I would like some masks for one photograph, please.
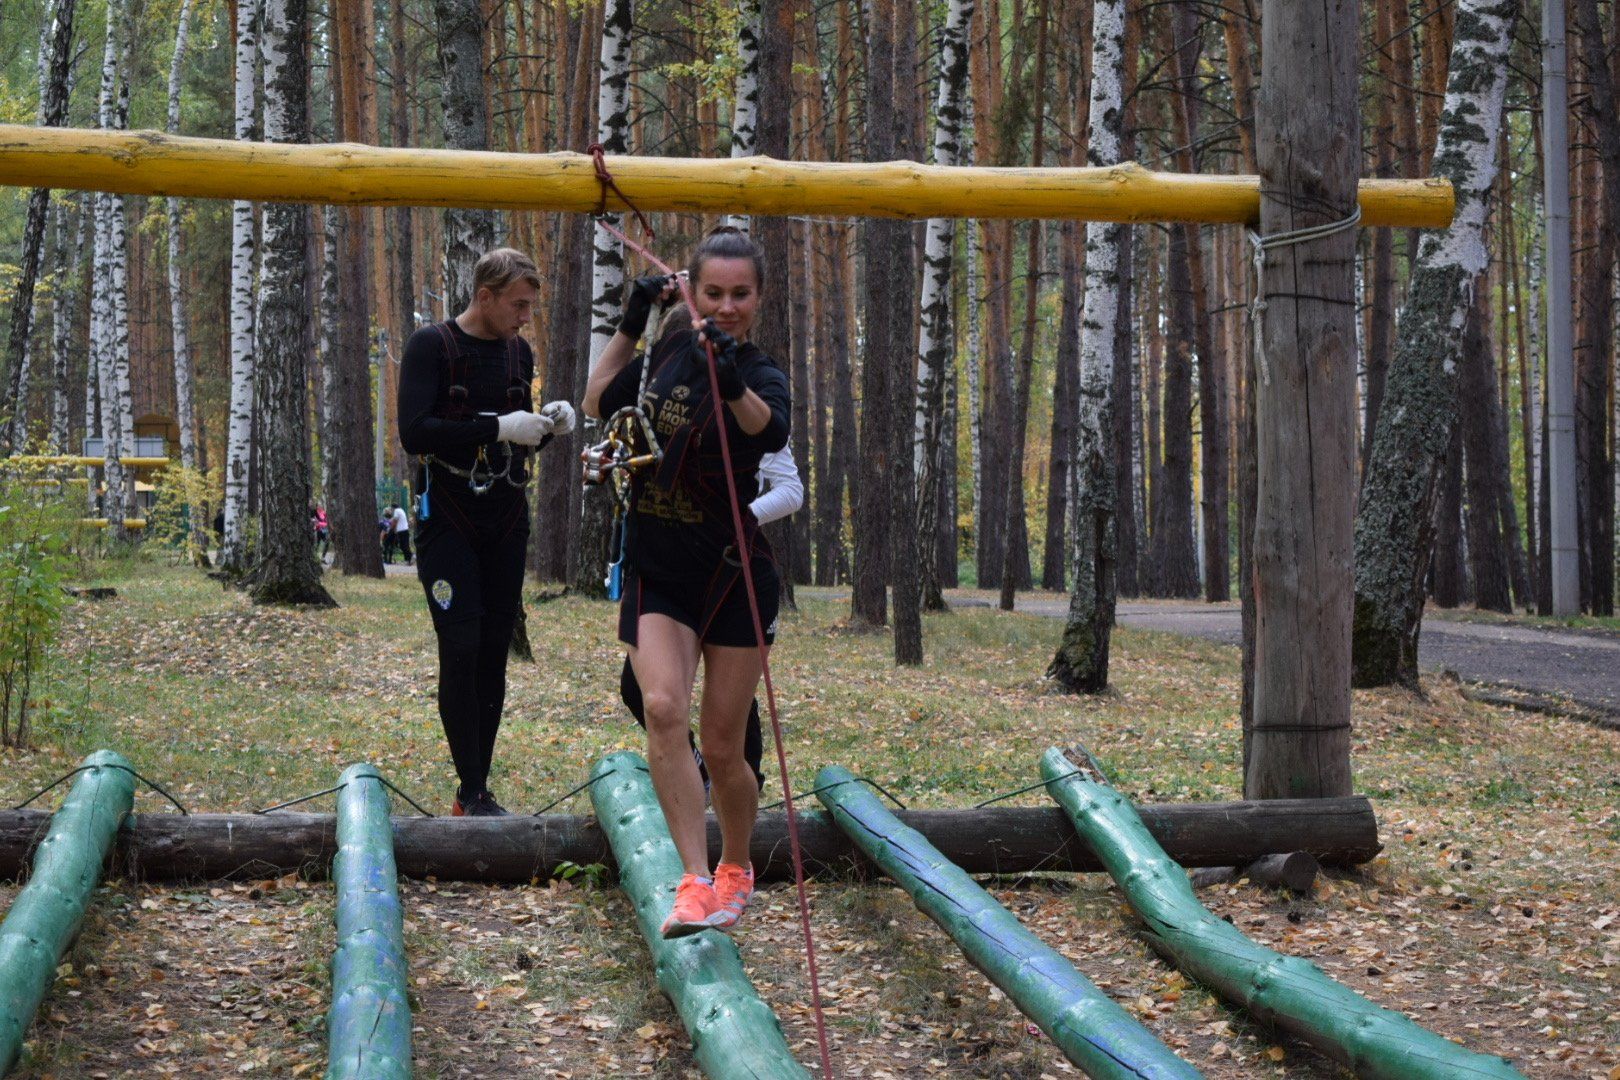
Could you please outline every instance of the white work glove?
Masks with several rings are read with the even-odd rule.
[[[548,434],[553,430],[553,420],[547,416],[525,411],[515,411],[498,417],[498,440],[528,446],[535,446]]]
[[[557,400],[545,404],[539,411],[539,415],[544,418],[548,418],[552,423],[552,432],[559,435],[571,432],[576,427],[576,418],[575,411],[569,402],[562,400]]]

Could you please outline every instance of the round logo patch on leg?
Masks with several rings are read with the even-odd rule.
[[[447,580],[439,579],[434,581],[431,587],[431,594],[434,601],[440,606],[441,610],[448,610],[453,600],[453,588]]]

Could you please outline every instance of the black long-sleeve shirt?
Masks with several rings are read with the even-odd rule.
[[[677,431],[698,420],[677,469],[673,461],[666,463],[674,481],[666,487],[644,473],[636,474],[628,555],[639,573],[648,578],[667,580],[707,579],[735,539],[719,441],[708,404],[710,396],[706,357],[690,329],[668,333],[653,349],[653,367],[641,403],[668,458],[682,453]],[[791,394],[787,377],[761,349],[746,341],[738,347],[736,363],[744,382],[770,408],[771,416],[764,429],[753,435],[744,434],[731,409],[722,403],[717,411],[725,423],[738,495],[747,532],[758,535],[757,524],[747,506],[757,496],[759,459],[786,446],[790,434]],[[639,356],[616,376],[602,394],[599,407],[604,418],[635,402],[643,361]],[[754,552],[769,552],[762,534],[753,539]]]
[[[511,476],[520,479],[530,453],[528,447],[498,444],[498,415],[533,408],[531,385],[535,365],[532,350],[525,339],[483,339],[466,333],[453,319],[447,323],[420,328],[408,340],[402,360],[397,414],[402,447],[410,454],[428,454],[457,468],[469,470],[482,446],[487,464],[499,473],[505,463],[507,448],[512,453]],[[433,497],[472,497],[465,478],[452,478],[440,471],[433,478]],[[521,490],[500,480],[481,500],[521,497]],[[461,357],[453,363],[440,326],[448,330]],[[466,396],[457,409],[450,390],[456,384],[466,388]]]

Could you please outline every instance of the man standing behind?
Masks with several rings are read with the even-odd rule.
[[[533,474],[531,455],[551,434],[571,431],[576,420],[570,403],[554,401],[535,412],[532,399],[533,353],[519,332],[531,319],[540,281],[535,264],[523,253],[505,247],[485,254],[474,268],[473,296],[466,309],[452,320],[419,328],[408,341],[402,361],[398,416],[403,448],[419,456],[416,564],[438,640],[440,715],[460,783],[452,807],[453,815],[498,816],[506,813],[489,790],[488,781],[504,701],[507,652],[520,605],[530,523],[525,488]]]

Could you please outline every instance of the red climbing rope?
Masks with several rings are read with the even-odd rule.
[[[743,577],[761,662],[780,775],[805,948],[822,1077],[834,1077],[828,1045],[800,843],[783,738],[753,574],[751,551],[746,539],[725,424],[717,408],[716,419],[737,547],[743,563]],[[598,215],[596,224],[616,237],[675,281],[690,312],[694,330],[702,326],[689,282],[642,245]],[[605,207],[610,188],[635,216],[651,241],[656,236],[643,214],[618,187],[606,165],[604,148],[598,143],[589,147],[603,191],[601,207]],[[712,400],[720,402],[714,345],[704,340]]]

